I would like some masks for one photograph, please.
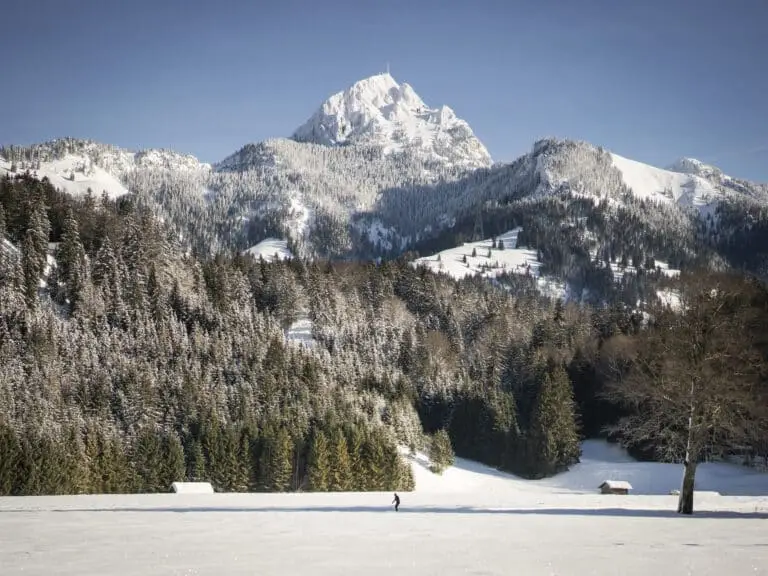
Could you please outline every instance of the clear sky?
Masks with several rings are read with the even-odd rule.
[[[408,82],[430,106],[447,104],[469,123],[496,160],[509,160],[530,150],[533,140],[546,136],[584,139],[635,159],[663,166],[684,155],[715,163],[732,175],[768,182],[768,0],[388,0],[384,2],[354,0],[3,0],[0,10],[0,109],[0,143],[28,144],[62,136],[89,138],[130,148],[163,147],[194,154],[205,161],[217,161],[246,143],[290,134],[330,95],[365,77],[383,71],[388,60],[395,80]]]

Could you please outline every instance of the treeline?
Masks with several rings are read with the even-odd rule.
[[[221,424],[213,419],[202,423],[194,422],[186,436],[181,436],[174,431],[145,426],[129,444],[126,438],[106,433],[100,426],[80,430],[74,425],[67,426],[61,438],[46,430],[23,430],[19,433],[5,424],[0,424],[0,495],[19,495],[127,493],[168,492],[172,483],[178,481],[210,481],[217,492],[281,492],[301,490],[321,491],[410,490],[414,485],[410,468],[400,459],[397,447],[388,438],[365,431],[365,426],[340,426],[327,431],[318,424],[305,436],[284,425]]]

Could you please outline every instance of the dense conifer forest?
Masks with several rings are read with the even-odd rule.
[[[26,494],[167,491],[174,480],[208,480],[220,491],[408,490],[414,483],[403,452],[419,449],[434,453],[437,471],[452,461],[453,453],[531,478],[553,475],[578,461],[580,439],[607,433],[628,443],[636,454],[678,461],[684,457],[685,431],[677,428],[676,412],[669,410],[665,435],[634,435],[632,423],[654,405],[647,397],[631,401],[621,388],[653,380],[663,371],[647,369],[648,364],[674,365],[686,351],[662,344],[670,328],[686,333],[688,316],[650,304],[643,310],[627,305],[625,297],[591,303],[565,303],[477,278],[458,281],[414,267],[405,257],[375,263],[293,259],[269,263],[230,250],[211,255],[192,250],[132,194],[115,200],[91,195],[77,198],[60,193],[47,182],[21,175],[0,180],[0,311],[0,494]],[[739,454],[757,461],[768,456],[768,413],[766,381],[768,290],[758,279],[710,271],[683,274],[676,284],[684,304],[709,293],[712,306],[738,306],[739,314],[722,316],[720,328],[748,351],[750,370],[741,369],[746,357],[722,354],[711,373],[734,375],[733,415],[749,415],[749,426],[738,428],[702,414],[701,458]],[[534,233],[530,242],[556,262],[555,251],[532,212],[520,214]],[[298,321],[311,322],[312,339],[297,339],[293,329]],[[684,259],[685,244],[662,245],[657,250],[677,250]],[[484,225],[502,227],[502,210]],[[616,248],[627,251],[633,242],[629,235]],[[723,343],[710,338],[714,351]]]

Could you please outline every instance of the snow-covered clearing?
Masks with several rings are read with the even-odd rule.
[[[54,187],[73,195],[85,195],[90,187],[94,196],[99,197],[105,190],[110,198],[116,198],[129,192],[117,178],[102,168],[94,164],[84,156],[70,154],[59,160],[48,162],[42,162],[39,170],[28,169],[31,175],[40,179],[47,177]],[[11,164],[10,162],[0,158],[0,175],[10,174]],[[17,173],[26,172],[19,165]]]
[[[465,243],[461,246],[444,250],[436,254],[420,258],[413,262],[414,266],[424,266],[436,273],[445,273],[457,279],[479,275],[485,278],[492,279],[506,273],[532,276],[536,281],[539,291],[544,294],[556,298],[564,297],[566,289],[562,282],[540,275],[541,262],[537,258],[536,250],[517,248],[517,237],[522,228],[517,228],[501,235],[496,239],[504,248],[493,248],[493,239],[489,238],[480,241]]]
[[[268,238],[251,247],[242,253],[252,255],[257,261],[261,256],[266,261],[271,261],[289,259],[293,257],[292,252],[288,249],[286,240],[272,238]]]
[[[735,486],[763,497],[697,495],[695,516],[682,518],[674,513],[676,497],[660,495],[605,496],[597,494],[597,484],[608,478],[630,481],[637,490],[667,491],[666,479],[679,478],[680,467],[632,462],[621,450],[598,442],[585,443],[583,462],[555,479],[525,481],[461,459],[441,476],[432,475],[423,456],[414,464],[417,491],[403,494],[400,512],[393,512],[390,493],[347,493],[81,496],[0,498],[0,563],[3,575],[99,575],[338,574],[511,574],[539,575],[566,574],[679,575],[768,574],[768,476],[727,465],[703,465],[700,488]]]
[[[623,278],[625,274],[637,275],[637,267],[630,265],[622,266],[620,261],[613,260],[610,264],[611,269],[613,273],[613,277],[616,282],[620,282]],[[659,261],[655,261],[655,268],[647,271],[652,272],[657,272],[667,277],[676,277],[680,275],[680,270],[675,269],[671,269],[667,263]]]
[[[312,335],[313,324],[311,319],[307,317],[302,317],[291,324],[291,325],[286,332],[286,340],[291,343],[309,348],[313,348],[317,343]]]

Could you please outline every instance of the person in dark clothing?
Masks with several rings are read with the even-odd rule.
[[[395,511],[399,511],[398,510],[400,504],[400,500],[399,496],[395,492],[393,502],[395,505]]]

